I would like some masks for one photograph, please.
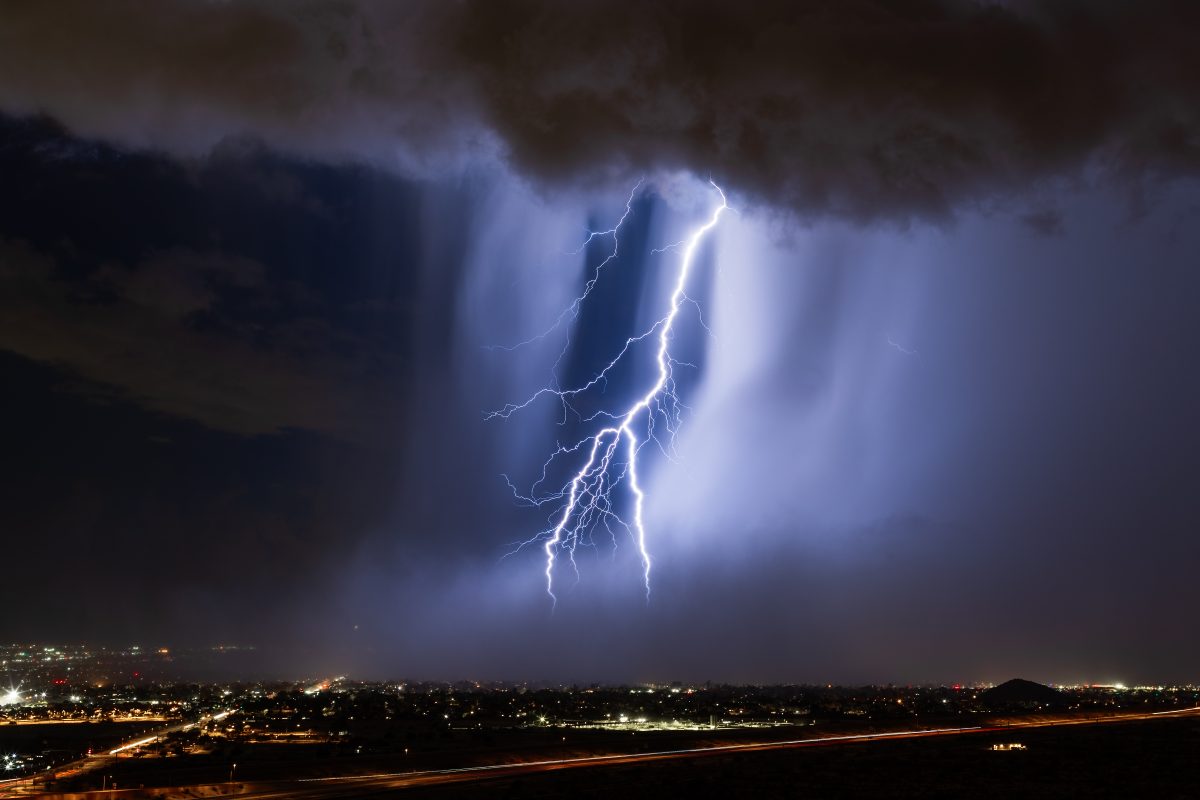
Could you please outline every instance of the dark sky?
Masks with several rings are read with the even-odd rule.
[[[269,670],[423,678],[791,681],[1194,680],[1200,663],[1190,620],[1200,602],[1200,424],[1200,313],[1200,11],[1193,3],[761,2],[202,3],[7,3],[0,12],[0,415],[5,468],[0,497],[5,562],[0,639],[154,644],[256,643]],[[552,609],[538,547],[504,555],[545,527],[550,510],[524,507],[504,479],[528,493],[549,454],[592,430],[545,396],[506,420],[486,416],[551,384],[579,386],[661,313],[688,234],[713,211],[713,178],[733,206],[699,249],[675,340],[683,421],[672,450],[646,449],[640,461],[654,586],[647,603],[635,549],[623,531],[578,552],[579,576],[561,569]],[[652,353],[636,349],[598,393],[578,402],[582,417],[638,395],[653,370]],[[507,349],[551,327],[610,250],[612,228],[640,178],[613,258],[584,304],[541,340]]]

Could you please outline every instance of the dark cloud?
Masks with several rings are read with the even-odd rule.
[[[364,364],[342,350],[355,342],[314,315],[280,322],[257,334],[221,317],[214,306],[219,288],[224,281],[246,282],[261,274],[262,266],[242,259],[183,251],[160,253],[136,265],[107,265],[90,281],[60,280],[50,260],[18,243],[0,241],[0,337],[3,348],[31,359],[68,366],[87,379],[113,385],[151,409],[197,420],[216,428],[250,434],[273,432],[283,428],[306,428],[369,442],[393,426],[390,420],[363,416],[362,409],[378,407],[377,396],[401,395],[402,360],[392,356],[393,366],[371,381]]]
[[[0,107],[12,113],[47,112],[81,134],[185,154],[206,153],[228,137],[255,137],[294,153],[326,159],[364,159],[401,170],[436,171],[469,158],[500,156],[549,185],[677,168],[713,175],[760,201],[803,212],[843,215],[858,219],[944,217],[962,202],[990,201],[1041,181],[1101,172],[1134,180],[1200,168],[1200,9],[1187,2],[1028,2],[1008,4],[922,0],[895,2],[546,2],[542,0],[488,0],[458,3],[190,3],[7,3],[0,14]]]
[[[0,44],[0,71],[14,77],[0,88],[0,106],[16,114],[45,113],[62,120],[78,132],[135,146],[193,155],[205,154],[227,137],[253,136],[291,150],[331,158],[374,157],[389,163],[420,163],[423,156],[453,146],[447,139],[459,115],[452,74],[438,70],[440,55],[426,42],[437,41],[443,20],[428,7],[355,6],[351,3],[172,3],[151,9],[132,1],[101,7],[83,1],[58,4],[18,3],[5,8]]]
[[[415,243],[410,233],[415,204],[399,181],[373,178],[356,170],[329,170],[279,162],[252,148],[222,148],[210,158],[182,165],[151,155],[123,155],[107,147],[74,141],[51,125],[0,119],[0,168],[11,180],[0,198],[0,347],[30,359],[59,365],[84,379],[89,391],[115,392],[150,409],[198,421],[217,429],[255,435],[298,427],[360,442],[390,443],[411,375],[410,308]]]
[[[1046,209],[1022,214],[1020,220],[1035,232],[1044,236],[1058,235],[1064,233],[1064,223],[1061,213],[1051,209]]]

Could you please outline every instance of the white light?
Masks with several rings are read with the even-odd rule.
[[[581,419],[587,423],[604,417],[609,423],[596,433],[569,446],[560,445],[543,465],[543,479],[558,456],[586,455],[582,466],[564,486],[548,494],[524,496],[509,482],[515,498],[537,507],[561,502],[556,524],[517,546],[517,550],[540,541],[546,557],[546,591],[554,604],[557,600],[553,590],[553,576],[558,555],[565,552],[574,567],[576,547],[587,543],[588,531],[598,524],[606,526],[611,522],[631,533],[640,556],[645,594],[649,601],[651,564],[643,518],[645,495],[639,481],[638,454],[651,441],[666,453],[680,421],[681,403],[676,395],[673,369],[678,363],[669,351],[674,323],[686,306],[696,303],[687,293],[688,279],[696,254],[707,233],[716,226],[723,211],[729,209],[723,189],[708,181],[721,200],[705,223],[693,229],[686,239],[662,249],[683,248],[675,280],[662,316],[641,333],[628,338],[618,354],[584,384],[565,390],[553,385],[541,388],[521,404],[511,403],[486,415],[484,419],[507,418],[549,395],[561,402],[564,418],[575,399],[607,383],[610,374],[623,361],[633,346],[657,334],[656,362],[658,378],[624,412],[599,411]],[[612,230],[591,233],[585,246],[598,236],[613,236],[613,250],[597,268],[580,296],[558,317],[555,328],[569,315],[574,320],[605,265],[618,256],[620,226],[629,215],[640,181],[627,203],[625,214]],[[625,483],[632,499],[632,519],[627,519],[615,513],[612,501],[613,487]]]
[[[0,706],[14,705],[20,702],[21,698],[20,692],[16,689],[11,689],[3,695],[0,695]]]
[[[156,741],[158,737],[156,736],[151,736],[132,742],[128,743],[110,751],[109,750],[109,755],[115,755],[127,750],[137,748]]]

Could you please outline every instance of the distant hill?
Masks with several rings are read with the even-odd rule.
[[[1068,701],[1067,697],[1061,692],[1048,686],[1028,680],[1018,678],[1007,681],[983,692],[980,697],[988,706],[995,707],[1017,706],[1030,707],[1046,706],[1050,707],[1066,705]]]

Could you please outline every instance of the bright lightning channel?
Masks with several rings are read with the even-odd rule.
[[[653,441],[670,456],[655,431],[655,420],[661,416],[672,441],[679,422],[681,404],[675,393],[674,367],[683,363],[671,357],[670,346],[674,327],[685,302],[699,307],[687,294],[687,284],[699,245],[729,207],[723,189],[709,180],[720,201],[705,223],[694,229],[685,239],[654,252],[682,249],[676,279],[663,316],[638,335],[628,338],[618,354],[585,384],[566,390],[551,386],[540,389],[522,404],[509,404],[486,415],[487,419],[508,417],[547,395],[557,397],[564,407],[564,420],[573,400],[606,381],[634,345],[657,334],[657,378],[634,403],[620,413],[599,411],[581,420],[586,423],[605,417],[612,423],[570,446],[560,446],[543,465],[541,476],[527,496],[508,483],[517,498],[535,506],[561,501],[553,526],[520,543],[517,550],[541,541],[546,557],[546,591],[556,605],[553,574],[558,556],[565,551],[578,577],[575,550],[595,526],[602,524],[612,533],[610,522],[628,530],[638,548],[647,600],[650,595],[651,558],[647,546],[643,512],[646,496],[639,481],[638,456],[647,442]],[[590,233],[584,247],[600,236],[613,236],[613,249],[592,274],[583,291],[559,317],[550,329],[507,350],[544,338],[569,316],[573,319],[599,279],[601,269],[618,255],[620,228],[630,214],[638,183],[625,206],[625,213],[611,230]],[[536,492],[556,458],[586,452],[584,462],[560,490],[539,497]],[[613,499],[613,490],[626,481],[633,500],[632,520],[626,520],[618,514]],[[644,430],[644,439],[636,428]]]

